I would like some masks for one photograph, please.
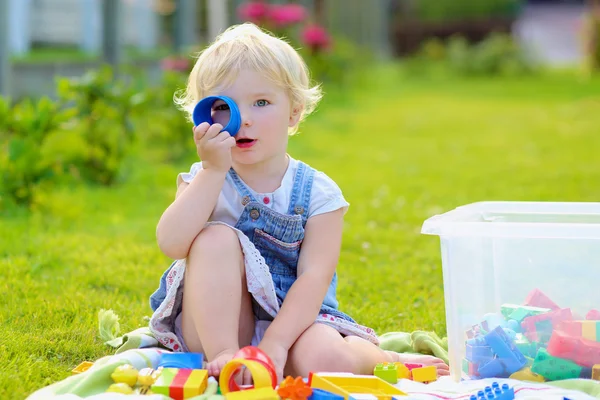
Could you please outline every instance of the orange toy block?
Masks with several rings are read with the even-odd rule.
[[[412,380],[415,381],[425,383],[436,381],[438,377],[437,374],[437,370],[435,366],[429,366],[425,367],[417,368],[411,370],[412,376]]]
[[[304,382],[302,377],[298,377],[295,379],[290,376],[288,376],[279,386],[277,393],[282,399],[301,400],[306,400],[312,393],[312,389]]]

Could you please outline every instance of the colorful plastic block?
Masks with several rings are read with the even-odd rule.
[[[192,369],[203,369],[203,363],[204,359],[202,353],[186,353],[175,352],[171,353],[165,353],[161,354],[160,360],[157,367],[169,368]]]
[[[474,346],[467,344],[466,347],[466,353],[465,358],[469,361],[476,364],[482,363],[486,363],[490,361],[495,357],[490,346]]]
[[[503,384],[501,387],[497,382],[493,382],[491,386],[485,386],[484,390],[478,391],[476,395],[471,395],[469,400],[513,400],[515,397],[514,393],[514,389],[509,387],[508,384]]]
[[[600,343],[583,338],[570,336],[560,331],[554,331],[554,332],[548,344],[547,350],[549,354],[555,357],[571,360],[582,366],[589,367],[600,363]]]
[[[547,352],[546,349],[540,348],[532,367],[531,366],[531,371],[543,376],[546,380],[557,380],[578,378],[582,372],[582,367],[569,360],[554,357]]]
[[[437,380],[437,368],[434,366],[426,366],[428,367],[416,368],[411,371],[412,375],[412,380],[418,382],[427,383],[432,382]]]
[[[537,332],[538,327],[546,333],[550,332],[555,329],[564,321],[573,320],[572,311],[568,308],[555,310],[548,313],[538,315],[530,316],[524,319],[521,325],[526,337],[531,341],[540,341],[540,338]],[[549,321],[544,324],[543,321]]]
[[[600,364],[597,364],[593,366],[592,369],[591,379],[596,380],[600,380]]]
[[[375,366],[374,371],[374,375],[392,384],[396,384],[398,380],[398,367],[393,364],[389,364],[385,365],[382,363],[380,363]]]
[[[563,332],[571,336],[579,337],[582,336],[582,325],[581,321],[577,321],[573,320],[575,321],[561,321],[555,329]]]
[[[270,387],[262,387],[264,388],[245,390],[241,391],[229,392],[224,397],[228,400],[280,400],[280,397],[274,389]]]
[[[399,362],[395,362],[394,365],[396,366],[397,372],[397,379],[409,379],[410,377],[410,372],[409,370],[403,363]]]
[[[176,400],[180,400],[195,396],[202,394],[206,390],[208,379],[208,370],[192,369],[163,368],[161,374],[151,388],[153,393],[162,394]]]
[[[523,381],[540,382],[545,382],[545,378],[542,376],[533,372],[532,372],[530,367],[523,368],[523,369],[512,374],[509,378]]]
[[[527,297],[523,305],[544,308],[549,308],[552,310],[556,310],[560,308],[556,303],[554,303],[551,299],[538,289],[534,289]]]
[[[277,393],[282,399],[299,400],[306,400],[312,393],[312,389],[304,382],[302,377],[292,378],[291,376],[287,376],[284,381],[280,383]]]
[[[486,342],[492,349],[494,353],[500,360],[505,368],[505,373],[511,374],[523,368],[527,362],[523,354],[518,349],[513,341],[509,338],[501,327],[498,327],[485,336]]]
[[[325,391],[325,390],[313,388],[312,391],[313,391],[312,395],[307,399],[310,400],[343,400],[344,398],[343,396],[329,392]]]
[[[588,340],[597,341],[597,327],[598,321],[587,320],[585,321],[578,321],[581,323],[582,327],[582,332],[581,336]]]
[[[85,361],[81,363],[71,371],[74,374],[78,374],[82,373],[86,371],[93,366],[93,362]]]
[[[593,309],[586,314],[586,320],[594,320],[599,321],[600,319],[600,311]]]
[[[349,400],[351,394],[371,394],[376,396],[378,400],[385,400],[394,395],[406,396],[406,394],[394,386],[383,380],[375,376],[361,375],[341,374],[313,373],[310,379],[310,384],[313,389],[322,389],[332,393],[338,394],[344,397],[344,399]]]

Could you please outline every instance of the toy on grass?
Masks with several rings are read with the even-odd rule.
[[[280,383],[277,393],[282,399],[299,400],[306,400],[312,393],[312,389],[304,382],[302,377],[298,377],[295,379],[290,376],[287,376],[284,381]]]
[[[93,362],[85,361],[81,363],[76,367],[72,370],[73,375],[74,374],[79,374],[84,372],[91,368],[93,366]]]
[[[256,347],[252,346],[246,346],[238,351],[234,356],[223,368],[220,374],[219,380],[220,390],[224,394],[241,390],[234,380],[235,376],[240,372],[242,367],[246,367],[249,370],[253,380],[253,386],[244,390],[253,389],[257,389],[267,387],[275,388],[277,384],[277,378],[274,365],[268,355]]]
[[[380,400],[388,400],[394,396],[406,396],[406,394],[394,386],[378,377],[370,375],[336,374],[322,373],[311,373],[309,376],[310,387],[314,389],[320,389],[343,396],[347,400],[351,398],[352,394],[369,394],[373,395]]]
[[[207,122],[212,125],[213,124],[212,113],[212,108],[214,103],[220,100],[224,102],[228,106],[230,113],[230,119],[229,121],[222,131],[227,131],[231,136],[235,136],[241,127],[241,117],[239,109],[234,100],[226,96],[209,96],[199,101],[193,109],[192,118],[195,126],[197,126],[204,122]]]

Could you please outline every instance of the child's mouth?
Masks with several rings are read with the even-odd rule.
[[[240,148],[249,148],[253,146],[256,142],[256,140],[254,139],[240,139],[236,141],[236,146]]]

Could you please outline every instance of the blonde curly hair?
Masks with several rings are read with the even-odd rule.
[[[300,122],[307,116],[314,111],[322,96],[322,91],[320,85],[311,85],[309,71],[305,62],[295,49],[282,39],[278,38],[250,23],[246,23],[230,27],[216,38],[214,42],[199,54],[188,79],[187,88],[175,94],[175,101],[181,109],[188,113],[190,120],[193,109],[197,102],[203,98],[212,95],[233,83],[239,71],[247,68],[259,72],[272,81],[287,92],[293,109],[300,110]],[[298,124],[288,130],[290,134],[296,133],[298,128]]]

